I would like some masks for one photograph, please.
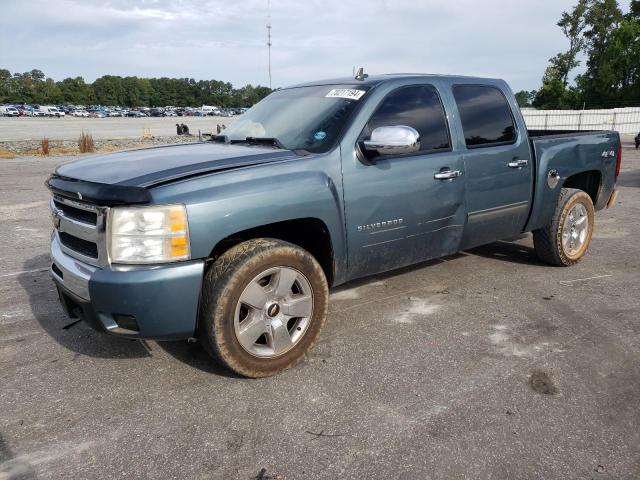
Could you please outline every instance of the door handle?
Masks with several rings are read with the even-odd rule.
[[[527,165],[528,164],[528,160],[524,159],[517,159],[508,163],[507,166],[510,168],[521,168]]]
[[[440,180],[450,180],[454,178],[461,177],[462,173],[463,172],[459,171],[444,170],[434,174],[434,178]]]

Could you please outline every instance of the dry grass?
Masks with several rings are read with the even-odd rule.
[[[111,145],[105,144],[98,148],[97,151],[103,153],[108,153],[140,148],[147,147],[150,145],[146,143],[135,143],[137,144],[132,144],[124,146],[120,145]]]
[[[95,144],[93,138],[90,134],[83,131],[80,137],[78,142],[79,148],[80,153],[90,153],[95,152]]]
[[[41,147],[40,145],[42,155],[49,155],[50,151],[50,144],[49,139],[45,137],[41,141]]]
[[[0,159],[9,159],[16,158],[18,155],[16,153],[6,149],[2,148],[0,148]]]
[[[65,146],[58,146],[52,148],[52,154],[58,154],[56,155],[65,154],[76,154],[78,153],[78,149],[77,147]]]
[[[39,147],[16,152],[0,147],[0,159],[9,159],[27,156],[58,155],[75,155],[81,153],[81,139],[79,139],[78,146],[56,146],[55,143],[45,138]],[[93,145],[93,149],[89,152],[102,153],[108,153],[151,146],[147,143],[140,142],[126,145],[114,145],[106,144],[99,147]]]

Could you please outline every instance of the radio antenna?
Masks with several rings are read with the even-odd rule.
[[[272,47],[271,38],[271,17],[270,4],[270,0],[268,0],[268,8],[267,23],[266,27],[267,31],[267,36],[268,58],[268,66],[269,84],[269,88],[272,89],[272,85],[271,62],[271,45]]]

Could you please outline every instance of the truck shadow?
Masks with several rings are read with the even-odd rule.
[[[160,341],[156,344],[168,354],[177,360],[201,371],[208,373],[231,378],[243,378],[219,363],[210,356],[199,343],[190,343],[186,341]]]
[[[110,336],[93,330],[82,322],[74,323],[77,319],[68,318],[64,313],[59,303],[55,287],[48,271],[38,271],[50,265],[49,255],[43,254],[27,260],[23,265],[24,272],[16,278],[28,296],[30,308],[34,317],[46,333],[59,344],[69,350],[82,355],[103,358],[138,358],[151,356],[149,350],[142,342],[123,339]]]
[[[55,287],[48,271],[38,271],[47,267],[50,263],[49,255],[39,255],[23,263],[23,270],[29,273],[23,273],[18,276],[17,280],[28,295],[30,308],[34,317],[46,333],[60,345],[77,354],[100,358],[139,358],[152,357],[156,345],[172,357],[190,366],[208,373],[230,377],[237,377],[235,374],[213,360],[199,344],[185,341],[173,341],[151,342],[115,337],[93,330],[83,322],[66,317],[60,305]]]
[[[56,291],[48,271],[36,272],[49,264],[49,255],[40,255],[24,262],[23,266],[25,273],[18,275],[18,281],[29,297],[30,308],[34,317],[48,335],[65,348],[81,355],[103,358],[140,358],[153,356],[152,348],[144,341],[131,340],[110,336],[93,330],[82,322],[78,322],[65,316],[59,304]],[[376,281],[386,279],[433,265],[464,258],[470,255],[479,256],[518,264],[543,265],[537,258],[533,248],[522,244],[499,241],[440,259],[436,259],[353,281],[332,290],[332,293]],[[156,344],[172,357],[186,364],[205,372],[223,376],[236,377],[234,373],[228,370],[210,357],[198,343],[188,343],[184,341],[163,341]]]
[[[538,259],[533,247],[507,241],[499,241],[490,244],[460,252],[438,259],[434,259],[393,270],[377,274],[360,279],[353,280],[339,286],[331,289],[331,293],[335,293],[357,287],[365,285],[372,282],[388,279],[400,275],[432,266],[472,256],[479,256],[512,263],[521,264],[525,264],[539,266],[546,265]],[[512,241],[514,241],[529,237],[529,235],[523,235]]]
[[[538,265],[540,266],[545,265],[537,256],[533,247],[506,241],[500,241],[468,250],[468,254],[479,256],[512,263],[521,264]]]

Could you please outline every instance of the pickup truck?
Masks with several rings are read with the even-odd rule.
[[[271,376],[299,362],[315,342],[326,320],[329,287],[532,231],[538,257],[552,266],[570,266],[584,257],[593,233],[595,211],[614,205],[621,155],[619,134],[611,131],[528,131],[512,93],[505,81],[457,76],[407,75],[360,76],[316,82],[276,90],[237,119],[212,141],[139,149],[88,158],[59,166],[47,181],[55,230],[51,239],[51,270],[64,310],[101,331],[131,339],[197,339],[212,356],[238,374],[249,377]]]

